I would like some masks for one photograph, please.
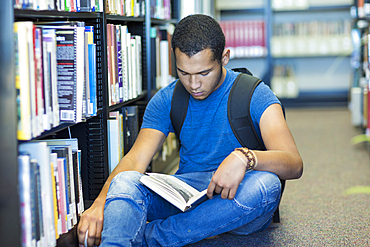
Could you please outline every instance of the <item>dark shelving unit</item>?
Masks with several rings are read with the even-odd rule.
[[[1,52],[0,61],[1,78],[0,83],[0,102],[2,106],[0,122],[0,133],[1,137],[0,146],[0,155],[1,159],[0,174],[1,191],[0,196],[0,234],[2,246],[21,246],[21,224],[18,185],[18,145],[24,141],[17,142],[17,117],[14,67],[13,21],[83,21],[88,25],[94,26],[94,39],[96,44],[97,92],[98,111],[96,116],[88,118],[83,122],[75,124],[64,123],[45,132],[32,140],[38,140],[58,138],[78,138],[79,147],[82,151],[81,168],[85,209],[89,207],[98,195],[109,174],[108,165],[108,152],[107,119],[110,112],[128,105],[137,105],[139,109],[139,118],[142,118],[145,107],[151,95],[146,92],[151,91],[150,82],[151,69],[150,62],[150,26],[155,25],[163,25],[169,23],[176,24],[178,15],[178,0],[172,0],[173,19],[169,20],[150,19],[150,0],[145,0],[146,10],[145,16],[139,17],[130,17],[106,14],[99,12],[78,12],[42,11],[14,9],[12,0],[3,0],[0,12],[1,25],[0,30],[1,37],[9,37],[0,41],[0,48]],[[109,106],[108,102],[106,34],[106,27],[108,23],[127,25],[130,33],[142,36],[142,71],[143,79],[142,83],[143,93],[134,99],[115,105]]]

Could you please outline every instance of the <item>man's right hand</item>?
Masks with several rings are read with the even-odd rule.
[[[77,228],[77,232],[78,236],[79,244],[84,246],[86,233],[88,229],[87,244],[88,247],[99,246],[101,241],[101,233],[103,229],[103,217],[105,201],[101,202],[96,199],[92,206],[84,212],[81,217]]]

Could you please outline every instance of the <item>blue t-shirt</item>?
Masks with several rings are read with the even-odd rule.
[[[205,100],[198,100],[190,96],[186,118],[182,127],[180,135],[181,142],[180,155],[180,161],[178,173],[182,173],[202,171],[212,171],[216,170],[223,160],[236,148],[241,146],[231,129],[227,115],[227,110],[228,98],[232,85],[239,73],[227,69],[227,73],[224,81],[221,86],[212,93]],[[141,128],[150,128],[158,130],[162,132],[167,136],[169,132],[174,132],[170,117],[171,102],[176,80],[169,85],[156,93],[147,105],[144,115],[143,123]],[[250,107],[250,111],[253,122],[257,132],[260,136],[259,122],[262,115],[266,108],[272,104],[276,103],[280,103],[274,94],[267,85],[262,82],[256,88],[252,97]]]

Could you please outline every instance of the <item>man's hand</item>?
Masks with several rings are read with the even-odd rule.
[[[89,209],[86,210],[82,215],[78,225],[77,232],[78,236],[79,244],[84,246],[86,232],[88,229],[87,245],[88,247],[99,246],[101,241],[101,233],[103,229],[103,218],[104,208],[105,202],[100,202],[96,200]]]
[[[243,179],[246,171],[246,166],[234,154],[230,154],[221,164],[213,176],[207,190],[207,195],[211,200],[214,193],[220,193],[222,198],[225,199],[227,198],[231,200],[235,197],[238,188],[240,183]]]

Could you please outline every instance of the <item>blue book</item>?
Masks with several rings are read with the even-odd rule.
[[[96,44],[88,44],[88,48],[89,66],[89,76],[90,96],[90,105],[92,114],[91,115],[95,116],[97,113],[97,95],[96,83],[97,85],[96,76]]]

